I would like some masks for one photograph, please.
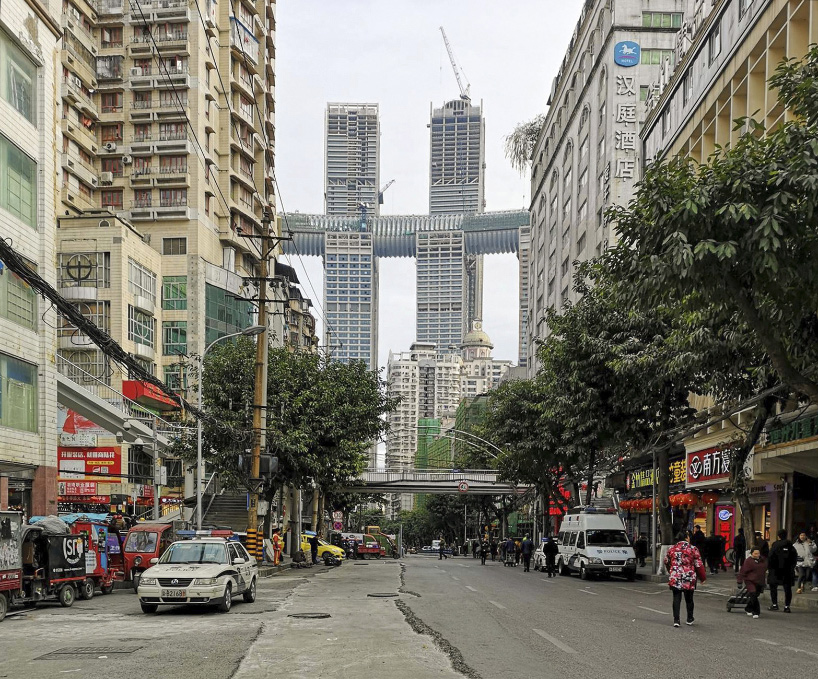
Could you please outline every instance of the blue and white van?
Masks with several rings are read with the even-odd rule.
[[[626,532],[624,524],[614,509],[600,509],[590,506],[571,509],[563,519],[558,537],[559,551],[557,567],[560,575],[567,575],[577,571],[583,580],[598,575],[620,575],[631,581],[635,579],[636,567],[635,553]]]

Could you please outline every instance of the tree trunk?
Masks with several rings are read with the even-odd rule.
[[[673,530],[669,499],[669,452],[668,447],[664,446],[656,452],[657,476],[657,514],[659,521],[659,533],[660,544],[666,545],[673,544]]]

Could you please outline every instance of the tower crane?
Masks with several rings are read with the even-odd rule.
[[[380,190],[378,194],[378,204],[383,206],[384,202],[384,194],[387,189],[395,182],[395,179],[392,179],[385,184]]]
[[[460,92],[460,98],[465,101],[471,101],[470,96],[470,84],[466,78],[465,74],[457,64],[450,44],[447,38],[444,28],[441,25],[440,29],[449,58],[452,67],[455,75]],[[463,82],[463,81],[465,81],[465,88]]]

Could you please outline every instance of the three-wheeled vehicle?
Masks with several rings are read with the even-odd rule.
[[[109,555],[109,521],[107,515],[68,515],[59,517],[69,524],[72,534],[83,536],[88,549],[86,561],[86,579],[80,588],[78,594],[81,599],[91,599],[94,595],[96,587],[100,589],[103,594],[110,594],[113,590],[113,582],[124,575],[114,555]]]
[[[152,559],[158,559],[170,545],[178,539],[173,523],[141,523],[132,527],[128,532],[122,548],[122,555],[124,578],[132,581],[135,593],[138,589],[141,573],[150,568]]]
[[[47,524],[24,525],[20,514],[16,512],[1,512],[0,518],[0,545],[0,591],[0,620],[10,604],[32,606],[43,600],[54,598],[65,608],[73,605],[78,587],[82,586],[86,578],[85,565],[86,547],[84,537],[70,534],[53,534]]]
[[[367,526],[366,529],[368,534],[375,538],[381,547],[383,555],[391,557],[395,559],[399,558],[399,553],[396,541],[392,539],[389,535],[382,533],[379,526]]]

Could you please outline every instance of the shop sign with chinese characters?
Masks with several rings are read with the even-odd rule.
[[[626,478],[626,489],[629,491],[652,487],[653,483],[653,472],[652,468],[646,468],[629,472]],[[669,486],[684,485],[686,477],[685,475],[686,467],[684,458],[680,458],[669,463]]]
[[[768,430],[767,439],[768,445],[773,445],[791,442],[818,436],[818,413],[810,416],[795,420],[783,425]]]
[[[607,164],[603,173],[602,183],[603,201],[608,202],[610,195],[610,176],[612,171],[614,178],[624,182],[631,182],[637,179],[637,144],[638,140],[637,121],[637,96],[638,88],[635,76],[618,74],[615,76],[616,92],[614,118],[614,143],[613,166]]]
[[[694,452],[688,452],[686,457],[687,487],[692,488],[707,486],[724,486],[729,479],[730,462],[733,452],[731,448],[714,447]]]

